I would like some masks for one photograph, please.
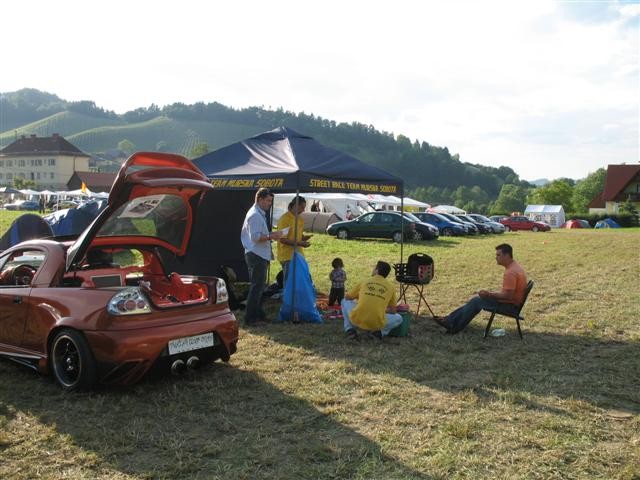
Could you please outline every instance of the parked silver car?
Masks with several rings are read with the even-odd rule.
[[[485,216],[478,214],[466,214],[475,220],[488,226],[492,229],[493,233],[505,233],[505,226],[500,223],[491,220]]]

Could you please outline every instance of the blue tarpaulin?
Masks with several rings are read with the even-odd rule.
[[[53,237],[52,231],[48,224],[39,215],[33,214],[24,214],[14,220],[9,228],[0,239],[0,251],[5,250],[23,241],[40,238]]]
[[[293,315],[294,309],[297,315],[297,320],[301,322],[318,323],[324,323],[316,306],[316,298],[315,291],[307,263],[303,256],[295,251],[289,267],[289,274],[286,280],[284,289],[283,300],[278,319],[280,321],[285,321],[294,320]],[[295,276],[293,273],[295,268]]]
[[[90,201],[76,208],[61,210],[50,214],[44,217],[53,232],[54,236],[71,236],[78,235],[84,231],[107,205],[107,201]]]

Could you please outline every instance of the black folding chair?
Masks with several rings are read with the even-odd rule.
[[[403,301],[407,304],[406,294],[407,290],[412,286],[416,288],[419,295],[418,305],[416,312],[416,317],[419,313],[421,304],[423,301],[433,316],[436,316],[427,301],[424,294],[424,288],[434,278],[434,263],[431,257],[422,253],[414,253],[408,257],[407,263],[402,263],[394,264],[395,278],[400,284],[399,301]]]
[[[521,311],[525,304],[529,294],[535,283],[531,279],[527,284],[523,301],[521,305],[513,309],[513,305],[507,304],[498,304],[497,307],[489,309],[483,309],[486,311],[491,312],[491,316],[486,327],[484,334],[484,338],[486,338],[490,329],[492,323],[496,314],[512,318],[516,320],[517,328],[521,341],[523,338],[520,321],[525,319],[521,314]]]

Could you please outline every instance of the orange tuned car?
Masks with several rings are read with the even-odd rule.
[[[30,366],[43,373],[52,373],[57,382],[66,390],[87,390],[99,383],[133,384],[152,369],[179,372],[204,362],[219,359],[227,361],[236,350],[239,326],[228,307],[226,285],[220,278],[179,274],[166,271],[162,261],[163,255],[185,255],[196,211],[204,195],[211,187],[205,176],[189,161],[181,156],[159,153],[135,153],[122,167],[111,190],[107,207],[76,241],[32,240],[18,244],[0,253],[0,355]]]

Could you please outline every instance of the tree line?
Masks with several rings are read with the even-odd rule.
[[[523,180],[509,166],[491,167],[461,161],[459,155],[450,153],[447,147],[434,146],[424,141],[412,140],[405,136],[377,130],[374,126],[357,122],[341,123],[303,112],[297,113],[278,108],[251,107],[235,109],[216,102],[187,104],[177,102],[163,107],[153,105],[132,110],[120,115],[98,107],[92,101],[67,102],[54,95],[31,89],[0,95],[1,108],[6,123],[15,124],[20,121],[29,122],[65,110],[106,118],[119,118],[130,124],[143,122],[162,116],[184,121],[217,122],[252,126],[267,130],[283,125],[313,137],[325,144],[350,154],[366,162],[404,179],[405,183],[405,195],[433,204],[451,204],[469,211],[491,214],[501,214],[524,210],[527,204],[562,204],[566,211],[586,212],[588,203],[602,190],[604,183],[604,168],[582,180],[558,179],[542,187],[536,187]],[[192,158],[208,152],[209,147],[205,142],[193,146]],[[126,151],[135,147],[123,138],[118,147]],[[158,141],[156,148],[165,151],[170,148],[165,142]]]

